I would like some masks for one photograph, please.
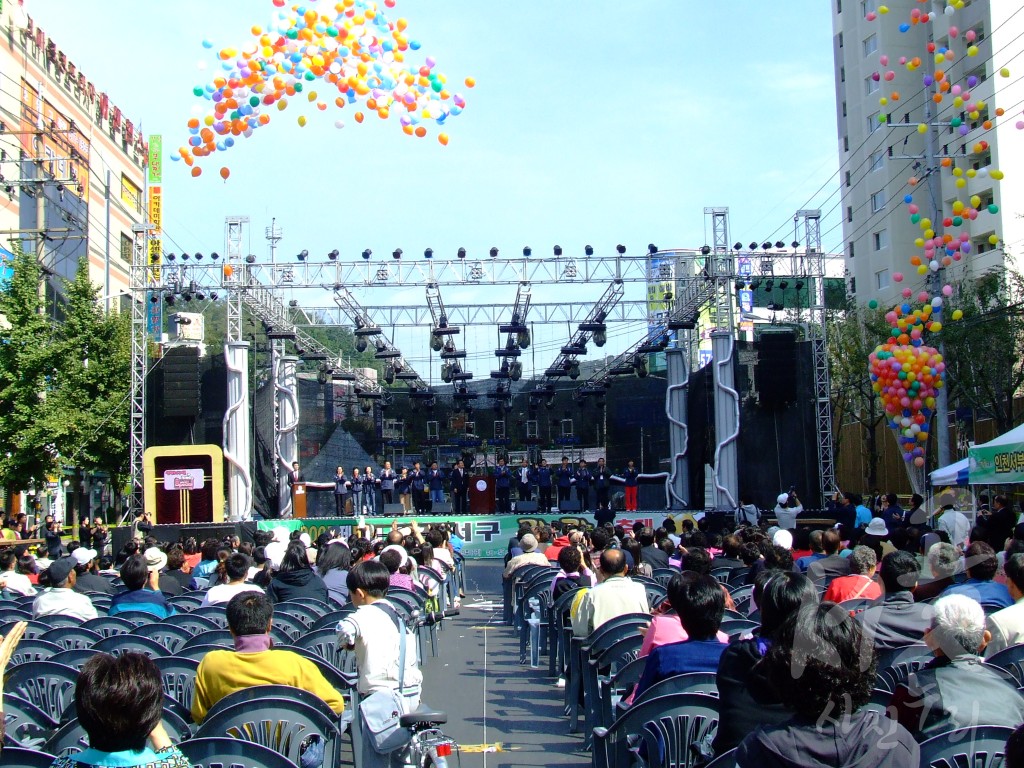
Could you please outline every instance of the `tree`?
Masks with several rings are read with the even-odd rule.
[[[1013,428],[1019,419],[1014,400],[1024,381],[1024,276],[1014,271],[987,274],[975,280],[964,280],[958,287],[957,297],[950,304],[964,313],[961,321],[944,323],[938,339],[944,346],[950,402],[959,402],[992,418],[1001,434]]]
[[[8,283],[0,289],[0,314],[4,318],[0,332],[0,462],[0,477],[10,492],[25,490],[43,481],[57,469],[57,451],[52,430],[53,393],[52,376],[56,363],[51,354],[54,326],[44,311],[44,301],[40,290],[42,274],[34,253],[25,253],[16,242],[14,248],[13,275]]]

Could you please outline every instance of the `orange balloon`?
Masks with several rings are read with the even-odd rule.
[[[223,273],[225,278],[231,278],[234,271],[233,266],[229,264],[225,264],[223,268]]]
[[[415,134],[416,136],[421,138],[426,136],[427,132],[426,128],[422,126],[416,127]]]
[[[198,177],[201,175],[202,171],[203,170],[199,167],[193,167],[191,171],[191,174],[193,178]]]
[[[441,133],[438,137],[439,142],[444,146],[447,146],[449,142],[449,136],[445,133]]]
[[[227,180],[230,175],[230,170],[226,167],[222,167],[220,170],[220,175],[222,179]]]
[[[358,112],[355,114],[355,118],[356,122],[361,124],[364,120],[364,116],[362,112]]]
[[[475,79],[471,77],[466,77],[465,82],[466,87],[471,88],[475,87],[476,83]]]

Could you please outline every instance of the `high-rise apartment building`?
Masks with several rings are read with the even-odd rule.
[[[92,282],[99,286],[111,306],[127,306],[134,226],[147,218],[144,176],[148,147],[141,131],[104,90],[75,65],[74,56],[53,39],[28,15],[22,3],[12,0],[0,4],[0,239],[0,247],[7,258],[19,241],[22,249],[36,253],[47,275],[46,288],[51,307],[62,286],[61,278],[74,278],[81,257],[88,256]]]
[[[944,2],[909,0],[832,0],[842,215],[848,286],[860,304],[876,298],[883,306],[896,303],[903,289],[924,290],[926,281],[908,261],[919,250],[913,241],[922,235],[919,225],[912,223],[903,197],[911,193],[922,214],[931,217],[934,203],[938,205],[937,234],[954,201],[980,197],[979,216],[966,224],[972,244],[971,254],[948,268],[943,279],[953,282],[1002,268],[1024,249],[1024,131],[1015,128],[1024,107],[1024,18],[1020,4],[998,0],[966,0],[961,8],[948,13]],[[968,77],[978,80],[970,92],[971,101],[985,101],[986,107],[976,119],[955,106],[952,87],[937,104],[923,81],[938,67],[952,84],[965,88]],[[937,65],[926,49],[931,40],[937,52],[949,48],[954,57]],[[929,23],[911,23],[913,10],[935,16]],[[904,56],[908,62],[920,56],[922,65],[913,72],[899,62]],[[960,168],[967,185],[958,189],[952,168]],[[987,173],[996,168],[1006,176],[996,183]],[[990,145],[983,152],[974,151],[981,141]],[[918,131],[921,124],[927,124],[931,137]],[[906,275],[902,284],[893,279],[896,272]],[[989,204],[998,206],[998,214],[987,211]],[[942,167],[942,158],[950,158],[952,166]],[[996,108],[1004,108],[1007,114],[997,118]],[[967,54],[970,45],[977,46],[975,55]],[[884,3],[888,13],[877,12]],[[994,233],[999,243],[989,243]]]

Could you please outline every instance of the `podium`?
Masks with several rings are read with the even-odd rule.
[[[307,488],[305,482],[294,482],[291,487],[292,499],[292,517],[304,519],[307,517]]]

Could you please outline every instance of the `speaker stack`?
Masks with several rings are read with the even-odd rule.
[[[194,346],[179,346],[166,350],[161,362],[163,373],[163,416],[175,418],[197,418],[200,412],[199,363],[199,348]]]
[[[755,377],[758,395],[761,405],[769,407],[782,407],[796,400],[797,384],[797,376],[796,333],[789,331],[763,332],[758,340],[758,361],[756,366]]]

